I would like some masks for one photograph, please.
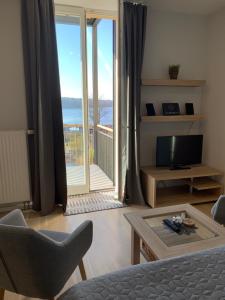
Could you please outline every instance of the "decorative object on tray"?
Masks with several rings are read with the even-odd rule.
[[[182,224],[183,223],[183,219],[182,216],[174,216],[172,219],[172,221],[176,224]]]
[[[183,220],[183,224],[188,227],[195,227],[195,225],[194,221],[190,218],[186,218]]]
[[[171,80],[177,80],[180,68],[180,65],[170,65],[169,68],[169,76]]]
[[[173,221],[169,219],[164,219],[163,221],[165,225],[174,231],[174,232],[179,233],[180,233],[181,229],[181,224],[176,223]]]
[[[185,214],[181,213],[183,214],[176,216],[171,217],[173,218],[164,219],[163,222],[164,224],[175,232],[179,234],[189,234],[194,233],[197,228],[195,225],[195,223],[192,219],[185,216]]]

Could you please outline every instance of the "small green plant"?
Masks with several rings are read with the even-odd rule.
[[[169,73],[170,79],[177,80],[180,69],[180,65],[169,65]]]
[[[175,65],[169,65],[169,68],[172,69],[179,69],[180,67],[179,63],[178,65],[173,64]]]

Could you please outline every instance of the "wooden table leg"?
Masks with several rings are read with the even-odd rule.
[[[138,235],[132,227],[131,236],[131,262],[133,265],[140,264],[140,239]]]
[[[87,280],[86,272],[84,267],[83,260],[81,260],[81,262],[79,264],[79,268],[81,275],[82,280]]]
[[[1,288],[0,289],[0,300],[4,300],[4,298],[5,290]]]

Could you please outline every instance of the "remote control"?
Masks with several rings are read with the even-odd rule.
[[[180,228],[174,224],[174,222],[168,219],[164,219],[163,221],[165,225],[166,225],[171,228],[171,229],[177,233],[181,232],[180,231]]]

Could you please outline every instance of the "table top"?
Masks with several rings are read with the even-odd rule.
[[[198,210],[189,204],[185,204],[181,205],[139,211],[125,214],[125,217],[138,235],[149,247],[156,258],[160,259],[169,257],[178,256],[188,253],[209,249],[225,245],[225,228],[220,225]],[[163,223],[163,219],[181,215],[181,214],[185,214],[185,216],[190,218],[194,221],[196,229],[184,229],[181,235],[173,231]]]
[[[189,169],[179,170],[171,170],[167,168],[158,168],[150,166],[151,167],[144,167],[141,169],[144,173],[153,178],[156,180],[174,180],[183,178],[184,179],[195,177],[195,178],[199,177],[212,176],[222,176],[223,172],[211,167],[203,165],[198,165],[200,166],[194,166]]]

